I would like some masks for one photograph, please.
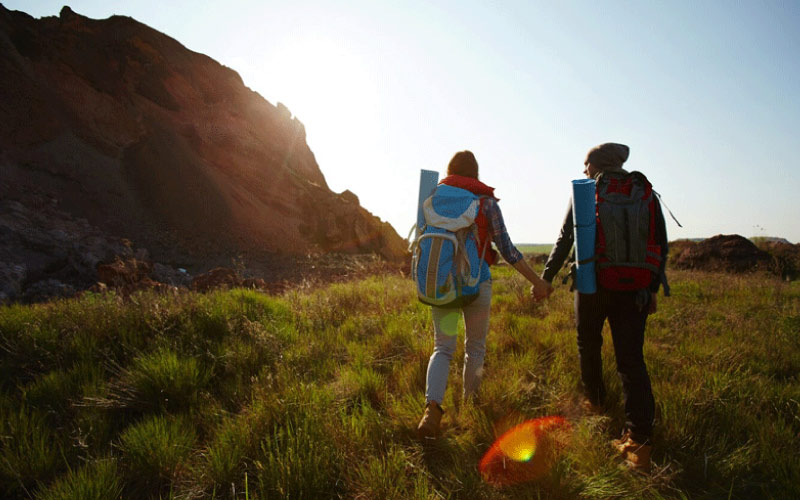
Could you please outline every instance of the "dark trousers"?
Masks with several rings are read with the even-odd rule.
[[[604,402],[606,391],[602,376],[601,346],[603,342],[602,331],[605,320],[609,320],[617,367],[624,393],[626,424],[636,442],[645,443],[652,435],[655,405],[650,381],[643,355],[643,346],[649,296],[646,292],[624,292],[599,289],[597,293],[589,295],[576,292],[575,301],[578,346],[582,382],[585,395],[592,403],[600,405]]]

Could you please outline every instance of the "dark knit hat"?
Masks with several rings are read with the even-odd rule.
[[[629,147],[625,145],[616,143],[605,143],[600,145],[596,146],[589,150],[585,162],[591,163],[594,167],[603,170],[617,170],[621,169],[624,162],[628,159],[629,153]]]

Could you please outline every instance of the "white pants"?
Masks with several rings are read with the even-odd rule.
[[[477,391],[482,377],[486,342],[488,332],[492,290],[491,278],[481,283],[479,296],[474,302],[462,308],[446,308],[432,307],[435,339],[434,351],[429,360],[426,384],[426,401],[435,401],[441,405],[444,398],[449,370],[449,365],[456,348],[458,319],[463,316],[465,325],[465,355],[463,371],[463,387],[465,399]]]

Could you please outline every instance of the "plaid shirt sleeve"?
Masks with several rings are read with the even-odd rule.
[[[496,201],[488,197],[484,205],[485,209],[485,213],[489,223],[489,233],[499,252],[508,263],[513,265],[524,257],[513,244],[508,234],[501,211]]]

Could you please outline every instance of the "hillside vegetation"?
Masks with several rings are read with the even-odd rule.
[[[429,309],[416,301],[410,280],[387,274],[316,289],[299,288],[275,297],[242,289],[202,294],[184,292],[177,295],[137,294],[124,301],[110,293],[29,306],[0,307],[0,496],[6,498],[68,499],[157,498],[461,498],[465,499],[540,498],[797,498],[800,494],[800,338],[800,284],[762,276],[672,272],[673,298],[660,298],[658,313],[649,320],[645,349],[657,402],[653,471],[647,476],[626,471],[608,444],[623,425],[621,393],[609,341],[604,345],[609,402],[605,416],[583,415],[577,403],[578,369],[571,296],[563,286],[544,304],[531,303],[524,280],[505,266],[495,269],[493,312],[484,381],[478,402],[460,403],[460,361],[451,365],[443,437],[427,445],[416,440],[414,429],[423,408],[425,372],[433,342]],[[482,480],[477,465],[496,437],[510,426],[526,419],[561,414],[573,424],[568,444],[544,476],[530,482],[498,489]]]

